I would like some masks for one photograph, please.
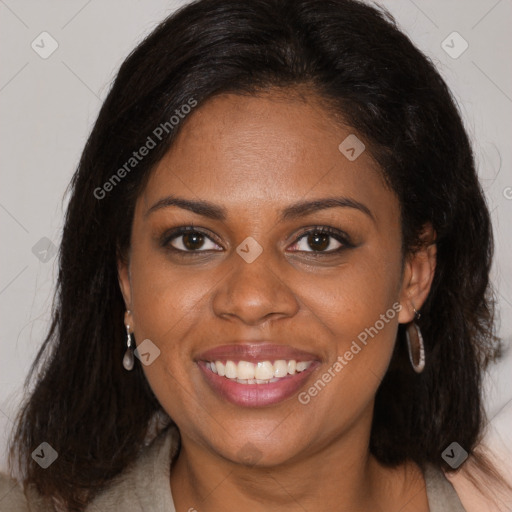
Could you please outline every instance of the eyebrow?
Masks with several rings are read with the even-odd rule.
[[[290,220],[300,218],[317,211],[335,207],[339,207],[356,209],[362,212],[375,221],[375,218],[369,208],[362,203],[353,199],[345,197],[326,197],[308,201],[301,201],[289,206],[282,210],[280,220]],[[155,211],[165,208],[175,206],[214,220],[223,221],[227,220],[227,213],[226,208],[204,200],[193,200],[171,195],[159,200],[148,209],[144,215],[145,218]]]

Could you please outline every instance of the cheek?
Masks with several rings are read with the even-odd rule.
[[[300,279],[300,284],[296,289],[320,323],[324,324],[326,332],[330,331],[334,334],[340,350],[343,350],[347,342],[356,338],[361,332],[379,322],[378,327],[385,335],[392,336],[392,332],[387,321],[383,327],[379,319],[399,300],[401,272],[401,261],[399,253],[381,248],[377,250],[370,247],[362,247],[354,252],[344,264],[323,275],[303,274]],[[392,308],[388,316],[393,318],[390,323],[397,323],[398,318]]]
[[[192,337],[188,333],[200,330],[208,311],[208,292],[222,276],[213,272],[208,272],[171,265],[162,255],[156,255],[154,251],[134,250],[132,254],[131,269],[132,305],[135,327],[135,337],[137,344],[148,338],[161,350],[158,358],[150,365],[142,367],[154,392],[169,414],[173,411],[173,404],[187,401],[193,393],[191,378],[198,371],[189,354],[190,346],[185,342]]]
[[[222,276],[220,272],[201,270],[200,266],[194,265],[177,265],[169,260],[164,253],[147,247],[147,243],[133,251],[131,265],[132,303],[136,329],[146,337],[154,338],[162,343],[179,339],[192,320],[197,321],[197,316],[205,315],[202,309],[206,306],[208,292]]]
[[[399,295],[401,272],[401,261],[399,253],[380,251],[372,252],[369,247],[367,251],[362,251],[348,264],[337,269],[333,276],[319,281],[317,277],[303,281],[303,294],[308,300],[308,306],[315,314],[315,321],[322,334],[318,338],[330,337],[329,361],[319,371],[300,403],[315,403],[314,407],[325,412],[319,416],[332,416],[334,426],[344,417],[346,421],[359,415],[371,402],[386,371],[393,351],[398,327]],[[388,257],[378,257],[385,253]]]

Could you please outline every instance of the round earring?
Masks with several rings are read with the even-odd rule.
[[[131,371],[134,366],[134,353],[132,345],[132,337],[130,331],[130,326],[126,324],[126,329],[127,335],[126,344],[127,348],[123,358],[123,366],[127,371]]]
[[[419,312],[413,307],[415,316],[413,321],[409,323],[406,329],[406,337],[410,362],[415,372],[420,374],[423,370],[425,365],[425,356],[424,343],[420,328],[419,327],[416,322],[421,316]]]

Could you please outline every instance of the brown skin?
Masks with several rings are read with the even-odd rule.
[[[156,397],[181,430],[182,448],[171,474],[171,487],[177,511],[269,511],[429,511],[422,474],[414,464],[408,464],[394,470],[382,467],[368,452],[374,397],[390,360],[399,323],[413,321],[413,304],[419,311],[429,292],[435,268],[435,243],[402,260],[399,201],[385,183],[368,150],[351,163],[337,147],[353,131],[336,123],[312,94],[303,98],[290,92],[253,96],[223,95],[215,97],[189,115],[173,147],[155,169],[136,205],[128,262],[119,261],[119,278],[127,308],[126,322],[133,327],[136,340],[151,339],[162,352],[144,371]],[[317,354],[322,363],[300,391],[304,391],[327,371],[364,329],[372,325],[397,301],[403,306],[399,314],[385,326],[309,404],[303,406],[295,396],[278,404],[261,408],[243,408],[227,402],[211,390],[193,359],[202,351],[239,339],[266,339]],[[337,207],[317,211],[297,219],[280,221],[278,213],[296,201],[346,196],[367,206],[374,218],[355,208]],[[150,207],[170,194],[191,199],[204,199],[226,208],[226,221],[213,220],[173,205],[145,214]],[[167,229],[191,224],[213,236],[193,245],[187,235],[174,238],[172,246],[207,253],[179,256],[160,246],[158,240]],[[295,243],[305,228],[325,225],[345,231],[356,246],[334,254],[310,255],[339,248],[341,244],[329,235],[324,248],[306,235]],[[250,264],[240,257],[235,248],[250,235],[264,248],[262,254]],[[261,456],[254,466],[243,465],[249,447]],[[424,240],[432,242],[435,235],[427,225]]]

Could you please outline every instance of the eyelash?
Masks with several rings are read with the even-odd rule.
[[[313,226],[307,228],[298,235],[291,245],[297,244],[301,239],[310,234],[327,235],[335,239],[342,245],[336,249],[328,251],[294,251],[305,253],[314,256],[330,255],[337,254],[349,248],[355,247],[347,234],[340,230],[327,226]],[[203,230],[198,228],[192,224],[188,226],[181,226],[163,235],[160,242],[161,246],[171,251],[176,254],[183,255],[192,255],[194,256],[209,252],[212,250],[194,250],[196,251],[178,249],[170,245],[171,241],[185,234],[194,233],[202,234],[218,245],[220,245],[213,237]]]

